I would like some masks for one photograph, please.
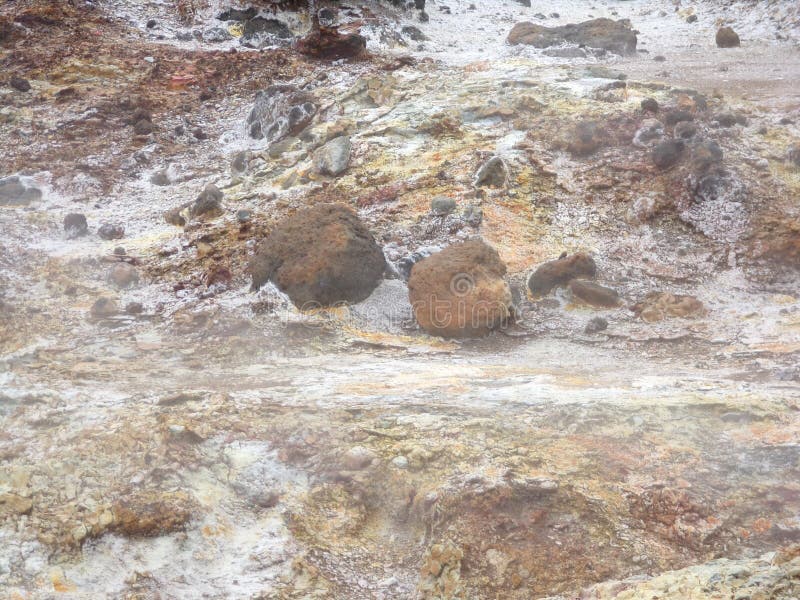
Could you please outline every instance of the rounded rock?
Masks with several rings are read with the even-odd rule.
[[[382,250],[366,227],[351,209],[341,204],[320,204],[300,211],[278,223],[262,244],[250,263],[249,270],[252,276],[252,289],[257,289],[270,280],[288,296],[297,307],[306,310],[343,303],[355,303],[366,299],[379,283],[385,269],[385,259]]]
[[[408,285],[409,297],[416,320],[423,329],[430,334],[449,338],[480,337],[505,324],[511,316],[512,300],[510,288],[503,278],[506,272],[506,267],[495,250],[478,238],[451,245],[451,246],[418,262],[412,267]]]

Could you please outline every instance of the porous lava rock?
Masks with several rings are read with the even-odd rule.
[[[454,244],[416,263],[412,268],[408,284],[409,297],[416,320],[423,329],[430,334],[450,338],[480,337],[505,324],[511,316],[512,298],[510,289],[504,278],[506,267],[496,250],[479,239],[473,239]]]
[[[252,276],[252,288],[257,289],[270,280],[286,294],[297,307],[306,310],[346,303],[355,303],[366,299],[378,284],[385,270],[384,254],[367,228],[355,213],[345,205],[323,203],[299,211],[278,223],[261,245],[250,263],[249,270]]]

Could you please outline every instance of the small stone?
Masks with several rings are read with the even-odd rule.
[[[148,135],[154,131],[154,126],[152,122],[148,120],[142,119],[135,123],[134,128],[134,133],[137,135]]]
[[[108,281],[119,288],[127,288],[137,283],[139,278],[138,271],[131,265],[122,261],[113,266],[108,273]]]
[[[614,290],[589,281],[585,281],[576,279],[571,281],[568,286],[573,298],[577,299],[589,305],[597,307],[610,308],[617,307],[622,303],[618,293]]]
[[[124,235],[124,227],[120,225],[116,225],[107,223],[102,225],[98,228],[98,236],[105,240],[113,240],[122,238]]]
[[[408,466],[408,459],[404,456],[400,455],[393,458],[391,462],[394,467],[401,469],[406,469]]]
[[[95,301],[90,310],[91,317],[96,318],[103,318],[112,316],[118,313],[118,309],[116,303],[112,298],[106,297],[100,297]]]
[[[239,209],[236,213],[236,217],[238,222],[242,223],[246,223],[252,220],[252,212],[248,209]]]
[[[463,216],[464,220],[475,228],[481,225],[483,218],[483,210],[479,205],[471,204],[465,208]]]
[[[596,263],[589,254],[583,252],[579,252],[569,256],[564,256],[540,265],[530,277],[528,281],[528,287],[531,293],[536,296],[543,296],[550,292],[553,288],[565,285],[575,277],[594,277],[596,273]]]
[[[125,308],[125,313],[132,315],[137,315],[143,313],[144,309],[142,303],[138,302],[129,302]]]
[[[88,233],[88,225],[85,215],[78,213],[71,213],[66,215],[63,222],[64,229],[69,240],[79,237],[84,236]]]
[[[314,153],[313,162],[314,171],[317,173],[330,176],[337,176],[343,173],[349,165],[351,152],[351,144],[349,136],[341,136],[332,139],[321,147]]]
[[[721,27],[716,34],[716,43],[719,48],[724,48],[740,47],[740,39],[737,33],[730,27]]]
[[[585,156],[593,153],[605,144],[606,133],[598,123],[590,121],[582,121],[576,124],[567,142],[567,148],[572,155],[581,156]]]
[[[342,459],[342,466],[345,470],[352,471],[362,470],[369,466],[376,457],[372,451],[362,446],[355,446],[348,450],[344,455]]]
[[[584,333],[589,334],[594,334],[598,333],[607,329],[608,325],[608,321],[601,317],[594,317],[590,319],[584,329]]]
[[[161,186],[165,186],[170,185],[171,181],[166,168],[165,169],[161,169],[152,174],[150,178],[150,182],[154,185]]]
[[[200,140],[204,140],[208,139],[208,135],[206,134],[202,128],[197,127],[192,130],[192,134],[196,139]]]
[[[126,250],[125,248],[121,246],[117,246],[116,248],[115,246],[113,253],[118,256],[122,256],[126,255]]]
[[[12,76],[8,82],[9,86],[16,90],[24,93],[30,91],[31,86],[28,80],[18,76]]]
[[[431,202],[431,211],[433,214],[443,216],[452,213],[456,208],[456,203],[454,199],[446,196],[437,196]]]
[[[479,169],[476,174],[474,186],[479,187],[493,187],[497,188],[504,187],[508,178],[508,170],[504,160],[498,156],[493,156],[483,165]]]
[[[236,153],[231,161],[231,171],[235,173],[245,173],[247,169],[251,155],[250,151],[241,151]]]
[[[223,210],[221,202],[224,196],[221,190],[213,183],[209,183],[204,188],[192,205],[190,209],[190,216],[193,218],[201,217],[208,218],[214,218],[223,214]]]
[[[686,18],[686,22],[689,23],[693,23],[698,21],[698,18],[696,14],[691,14]]]

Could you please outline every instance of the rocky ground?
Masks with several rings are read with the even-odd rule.
[[[322,38],[300,40],[311,24],[291,3],[233,4],[216,0],[157,3],[18,0],[0,5],[0,559],[0,596],[14,598],[609,598],[800,598],[800,97],[800,15],[792,2],[648,2],[428,1],[424,12],[374,2],[323,12]],[[500,299],[500,309],[472,329],[441,331],[416,310],[441,281],[453,300]],[[566,40],[538,49],[541,30],[602,17],[628,20],[606,41]],[[741,46],[719,48],[714,37],[723,25],[734,28]],[[525,41],[508,43],[513,27],[524,22]]]

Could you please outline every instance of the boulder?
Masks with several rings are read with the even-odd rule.
[[[653,162],[658,169],[666,169],[676,164],[681,158],[685,145],[682,140],[669,139],[659,143],[653,149],[651,154]]]
[[[331,176],[337,176],[343,173],[349,165],[351,152],[351,144],[349,136],[340,136],[332,139],[315,151],[313,158],[313,167],[315,172],[321,174]]]
[[[512,314],[512,298],[510,288],[503,278],[507,268],[496,251],[480,239],[471,239],[451,246],[418,262],[412,267],[408,285],[409,297],[416,320],[423,329],[430,334],[450,338],[480,337],[505,324]]]
[[[271,86],[257,93],[255,101],[247,120],[248,132],[253,139],[264,139],[268,142],[275,142],[281,140],[290,135],[297,135],[310,123],[317,111],[317,107],[311,95],[292,85],[281,84]]]
[[[41,199],[42,193],[38,188],[25,186],[17,175],[0,179],[0,206],[26,206],[32,202]]]
[[[300,211],[278,223],[261,245],[249,266],[254,291],[270,280],[290,298],[294,305],[302,309],[330,306],[345,302],[356,303],[366,299],[381,280],[385,267],[385,259],[382,251],[367,228],[351,209],[341,204],[320,204]]]
[[[528,281],[528,287],[531,293],[536,296],[543,296],[549,293],[553,288],[566,285],[573,279],[583,277],[594,277],[596,273],[596,263],[588,253],[579,252],[569,256],[563,256],[558,259],[547,262],[538,267],[530,277]]]
[[[566,42],[594,48],[601,48],[622,55],[628,55],[636,53],[637,37],[628,20],[615,21],[607,18],[597,18],[577,24],[570,24],[558,27],[547,27],[528,22],[522,22],[515,25],[512,29],[507,39],[508,43],[513,45],[522,44],[542,48],[561,45]]]
[[[707,312],[702,302],[693,296],[673,294],[668,292],[651,292],[641,301],[635,304],[632,308],[633,312],[643,320],[647,322],[656,322],[671,317],[692,318],[705,316]]]
[[[730,27],[725,26],[719,29],[716,34],[716,45],[721,48],[725,48],[740,47],[740,39],[737,33]]]
[[[605,308],[613,308],[617,307],[622,303],[619,294],[614,290],[589,281],[575,279],[570,282],[568,286],[573,298],[591,306]]]

